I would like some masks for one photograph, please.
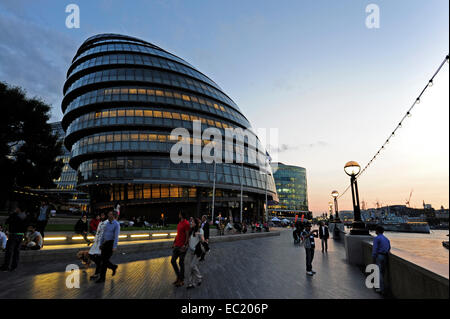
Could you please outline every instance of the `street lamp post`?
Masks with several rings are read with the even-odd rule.
[[[243,213],[243,186],[244,170],[243,163],[245,162],[242,162],[241,171],[241,176],[240,199],[240,222],[242,225]]]
[[[332,215],[333,210],[333,206],[332,202],[330,202],[328,203],[329,207],[330,218],[330,222],[333,218],[333,213]]]
[[[213,186],[212,203],[212,215],[211,219],[213,223],[214,221],[214,215],[215,201],[215,197],[216,179],[216,161],[214,158],[214,173]]]
[[[337,199],[339,196],[339,192],[335,190],[333,192],[332,190],[331,196],[332,196],[334,200],[335,214],[335,220],[338,224],[340,221],[338,210],[338,203]]]
[[[350,233],[352,235],[369,235],[369,231],[366,229],[364,221],[362,223],[359,201],[359,196],[357,182],[357,178],[356,178],[360,171],[360,166],[356,161],[351,161],[346,163],[344,169],[345,173],[351,177],[351,181],[352,199],[354,211],[354,219]]]
[[[270,156],[268,157],[266,157],[266,165],[268,160],[269,164],[269,166],[266,166],[266,173],[265,190],[265,216],[267,224],[268,222],[268,198],[267,189],[268,179],[270,163],[271,161]]]
[[[268,199],[267,194],[267,185],[268,173],[266,172],[265,188],[265,216],[266,222],[268,218],[267,217],[267,203]]]

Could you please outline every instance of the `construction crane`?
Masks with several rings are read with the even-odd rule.
[[[412,207],[410,205],[410,201],[412,196],[413,190],[411,190],[409,197],[410,198],[406,200],[406,203],[405,203],[407,207]]]
[[[377,198],[377,201],[374,203],[377,209],[379,209],[381,206],[380,202],[379,202]]]

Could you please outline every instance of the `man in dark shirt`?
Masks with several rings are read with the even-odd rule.
[[[90,246],[92,242],[88,239],[89,224],[87,219],[87,215],[85,214],[83,214],[81,218],[78,221],[75,226],[75,233],[76,233],[82,236],[87,243],[87,246]]]
[[[184,271],[185,273],[184,261],[186,253],[189,240],[190,225],[188,220],[186,220],[186,216],[185,212],[180,212],[179,215],[180,222],[178,223],[177,230],[177,234],[174,241],[173,246],[173,251],[171,261],[173,267],[177,277],[177,280],[173,284],[178,287],[184,286]],[[177,263],[177,259],[179,259],[179,269]]]
[[[320,222],[319,231],[319,238],[321,239],[322,245],[322,254],[325,250],[326,253],[328,248],[328,244],[327,242],[329,238],[329,230],[327,225],[325,225],[323,221]]]
[[[27,215],[24,208],[23,204],[18,204],[14,211],[7,219],[5,223],[9,226],[9,238],[7,242],[4,263],[0,269],[3,271],[13,271],[17,268],[19,260],[20,248],[24,235],[26,231],[27,223]]]

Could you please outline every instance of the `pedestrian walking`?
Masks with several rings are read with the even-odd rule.
[[[320,222],[319,231],[319,238],[321,239],[322,249],[322,253],[325,252],[327,252],[328,248],[329,230],[327,225],[322,221]]]
[[[41,235],[43,238],[45,235],[45,229],[48,223],[50,216],[51,209],[47,201],[42,201],[41,204],[39,211],[39,215],[37,216],[36,225],[36,231],[38,231]]]
[[[112,275],[113,277],[116,273],[118,266],[112,263],[110,259],[117,248],[120,231],[120,225],[117,220],[118,216],[116,211],[110,211],[108,214],[108,218],[102,234],[100,242],[101,258],[101,266],[100,275],[96,282],[97,283],[101,283],[105,282],[106,274],[108,268],[112,270]]]
[[[383,294],[385,293],[384,276],[386,269],[388,259],[388,255],[390,251],[391,247],[389,239],[384,236],[384,228],[381,226],[377,226],[375,230],[377,235],[373,241],[373,249],[372,253],[373,261],[379,268],[379,288],[376,289],[377,292]]]
[[[306,274],[310,276],[312,276],[317,273],[312,269],[312,262],[314,258],[315,244],[314,238],[318,237],[317,233],[319,232],[316,230],[311,231],[311,224],[307,223],[303,232],[302,231],[302,236],[304,239],[304,244],[306,256]]]
[[[203,231],[204,235],[204,240],[203,244],[204,248],[204,252],[202,254],[200,258],[200,261],[204,261],[204,257],[205,259],[206,252],[210,251],[209,244],[210,229],[209,225],[210,226],[206,215],[203,215],[202,218],[202,222],[201,227]]]
[[[177,234],[174,241],[171,262],[177,278],[173,284],[178,287],[184,286],[185,269],[185,265],[184,261],[186,254],[187,247],[189,238],[190,226],[189,222],[186,218],[185,212],[179,212],[179,222],[177,226]],[[179,267],[177,264],[177,258],[179,261]]]
[[[5,251],[7,242],[7,237],[3,230],[3,226],[1,224],[0,226],[0,251]]]
[[[119,202],[117,202],[114,208],[114,210],[117,214],[117,219],[121,218],[120,217],[121,210],[120,212],[121,206]]]
[[[99,225],[101,221],[102,222],[100,215],[100,214],[97,213],[95,216],[95,218],[91,219],[91,220],[89,224],[89,230],[90,234],[95,235],[96,235],[97,230]]]
[[[107,221],[108,222],[104,213],[99,214],[100,221],[98,225],[93,243],[93,244],[88,252],[90,260],[94,261],[96,265],[95,273],[89,278],[92,280],[98,279],[100,275],[101,271],[101,251],[100,247],[101,245],[100,240],[101,242],[102,238]]]
[[[201,274],[198,266],[200,258],[204,252],[202,243],[205,241],[203,229],[201,227],[201,223],[200,219],[196,218],[194,220],[194,224],[190,231],[189,238],[189,246],[186,258],[187,260],[188,269],[187,273],[188,281],[187,289],[191,289],[195,287],[194,284],[200,286],[203,278]]]
[[[27,215],[23,204],[19,203],[12,214],[8,217],[5,223],[8,227],[9,233],[9,238],[6,245],[6,249],[4,262],[0,269],[3,271],[13,271],[17,268],[19,260],[20,254],[20,247],[26,230],[27,220]]]
[[[87,221],[87,216],[88,215],[84,214],[82,216],[77,222],[75,226],[75,233],[76,233],[82,236],[87,243],[88,246],[90,246],[91,242],[88,238],[87,236],[88,236],[89,225]]]

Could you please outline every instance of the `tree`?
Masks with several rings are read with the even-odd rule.
[[[26,97],[24,90],[18,87],[11,87],[0,81],[0,107],[1,111],[0,126],[0,208],[4,205],[5,201],[10,198],[12,192],[16,187],[51,188],[55,186],[53,180],[60,176],[63,163],[56,158],[63,154],[62,144],[57,135],[53,134],[49,121],[50,117],[50,106],[36,98],[30,99]]]

